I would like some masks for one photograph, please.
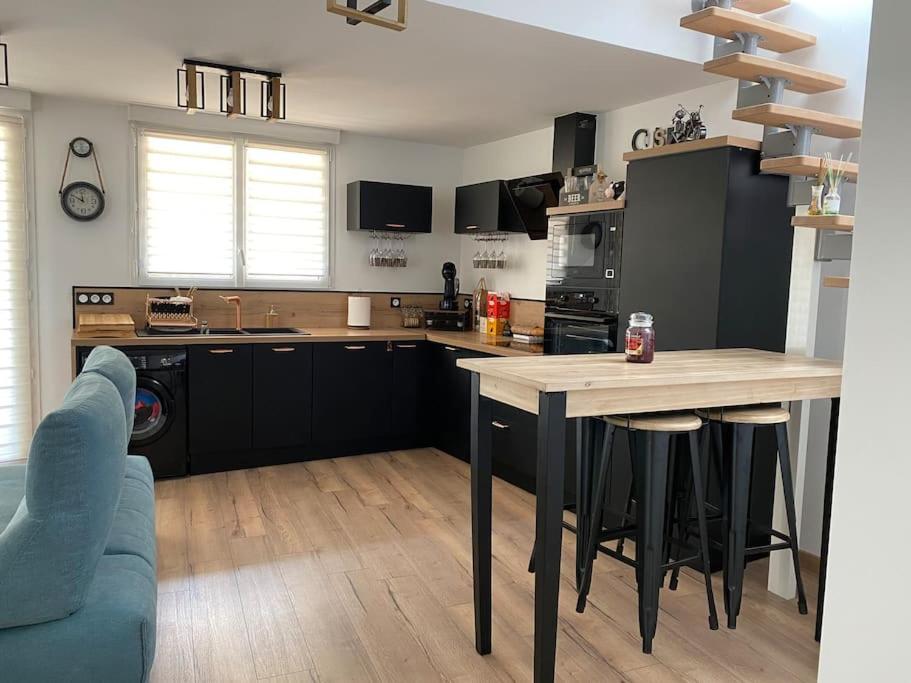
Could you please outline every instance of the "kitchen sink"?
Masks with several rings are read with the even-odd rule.
[[[308,335],[309,333],[296,328],[286,327],[261,328],[257,327],[255,328],[244,328],[244,332],[248,334],[267,335],[271,334],[278,335]]]
[[[208,334],[213,335],[234,335],[241,336],[247,334],[247,332],[242,330],[238,330],[235,328],[208,328]]]

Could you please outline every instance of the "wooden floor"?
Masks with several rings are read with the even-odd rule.
[[[157,653],[152,678],[156,681],[334,681],[531,680],[533,655],[533,576],[525,572],[533,533],[533,497],[499,480],[494,481],[493,653],[483,658],[474,652],[468,465],[433,450],[415,450],[231,472],[159,482],[156,486],[160,576]],[[587,612],[577,615],[572,577],[573,535],[565,533],[557,664],[559,679],[649,681],[815,681],[818,649],[813,639],[814,615],[800,616],[795,605],[765,591],[765,566],[751,565],[738,630],[709,631],[703,589],[696,577],[684,575],[677,593],[663,590],[653,657],[641,654],[633,571],[605,557],[598,560]],[[721,610],[720,576],[715,578],[716,599]],[[811,591],[815,591],[815,577],[807,576]]]

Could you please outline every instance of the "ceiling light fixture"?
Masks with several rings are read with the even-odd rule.
[[[0,42],[0,50],[2,50],[2,74],[0,74],[0,86],[9,87],[8,55],[8,51],[7,44]]]
[[[339,4],[339,0],[327,0],[327,11],[333,13],[345,16],[348,24],[355,25],[364,22],[397,31],[404,31],[407,27],[407,14],[408,0],[397,0],[397,19],[393,20],[378,15],[380,12],[391,5],[391,0],[376,0],[363,9],[358,9],[358,0],[346,0],[346,5]]]
[[[178,68],[178,106],[187,110],[188,113],[205,109],[205,72],[213,72],[219,74],[219,111],[231,118],[247,114],[247,79],[253,78],[261,81],[261,117],[273,121],[286,119],[285,98],[285,86],[281,81],[281,72],[243,66],[238,66],[194,59],[184,59],[183,68]],[[274,108],[272,101],[273,84],[277,94]]]

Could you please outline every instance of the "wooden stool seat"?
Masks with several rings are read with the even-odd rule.
[[[702,420],[693,413],[645,413],[645,414],[626,416],[606,416],[601,419],[618,428],[646,431],[679,433],[697,431],[702,427]]]
[[[713,421],[735,424],[775,425],[788,422],[790,418],[789,411],[777,406],[754,406],[752,407],[721,409],[700,410],[696,413]]]

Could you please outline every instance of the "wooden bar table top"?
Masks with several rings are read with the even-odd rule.
[[[559,355],[523,358],[461,359],[456,365],[480,375],[481,395],[533,413],[538,413],[538,393],[567,392],[567,418],[802,400],[832,398],[840,395],[842,369],[841,362],[751,349],[709,350],[658,352],[652,364],[628,363],[623,354]]]
[[[507,404],[538,415],[537,439],[534,652],[534,680],[553,681],[557,651],[558,609],[564,493],[565,434],[568,418],[704,408],[817,399],[833,399],[833,413],[829,449],[832,464],[842,372],[841,362],[749,349],[658,352],[651,364],[628,363],[623,354],[559,355],[522,358],[459,359],[457,365],[471,373],[471,440],[472,539],[476,650],[483,655],[492,651],[491,540],[492,506],[492,401]],[[656,594],[651,607],[658,610]]]

